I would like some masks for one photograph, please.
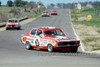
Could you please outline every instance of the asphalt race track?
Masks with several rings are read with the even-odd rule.
[[[56,17],[56,15],[49,17],[40,17],[35,20],[32,22],[22,26],[22,30],[17,30],[1,31],[0,34],[0,67],[100,67],[100,55],[85,53],[81,52],[80,48],[79,51],[76,53],[71,53],[59,52],[55,52],[49,53],[46,51],[27,50],[25,48],[22,44],[20,40],[20,36],[25,33],[29,31],[31,28],[41,26],[53,26],[61,28],[65,32],[67,36],[71,36],[76,37],[73,31],[70,18],[70,14],[68,9],[57,9],[58,14]]]

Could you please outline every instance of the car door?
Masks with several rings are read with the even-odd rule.
[[[48,39],[44,36],[44,33],[42,29],[41,31],[40,28],[37,32],[37,38],[39,42],[39,46],[45,47],[45,45],[46,47],[48,43]],[[40,31],[42,32],[40,33],[39,31]],[[38,34],[39,32],[40,34]]]
[[[37,29],[33,29],[30,33],[30,35],[28,39],[32,46],[36,46],[35,41],[36,41],[36,37]]]
[[[43,30],[39,29],[37,29],[36,38],[35,42],[37,46],[43,46],[43,41],[44,35],[43,34]]]

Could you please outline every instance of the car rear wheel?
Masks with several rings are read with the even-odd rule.
[[[27,50],[32,50],[33,48],[29,42],[26,42],[25,47]]]
[[[54,49],[52,45],[50,43],[48,46],[48,50],[49,52],[53,52]]]

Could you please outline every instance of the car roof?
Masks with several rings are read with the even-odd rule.
[[[51,11],[55,11],[57,10],[53,10]]]
[[[60,28],[47,26],[42,26],[44,27],[37,27],[32,29],[43,29],[41,30],[46,31],[57,30],[62,30]]]
[[[49,12],[47,11],[42,11],[45,12]]]

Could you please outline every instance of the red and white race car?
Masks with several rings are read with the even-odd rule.
[[[56,10],[52,10],[51,13],[51,15],[57,15],[57,14]]]
[[[71,52],[77,52],[77,50],[80,45],[80,40],[72,37],[67,37],[64,33],[60,28],[54,27],[44,26],[46,27],[37,27],[32,29],[27,33],[21,36],[21,40],[22,42],[25,46],[25,48],[29,50],[34,48],[37,49],[44,49],[49,51],[50,52],[54,51],[55,50],[64,50],[62,49],[66,50],[69,49],[67,50],[71,50]]]
[[[6,30],[13,29],[15,29],[20,30],[21,28],[20,20],[13,18],[14,19],[9,19],[6,25]]]
[[[42,13],[42,17],[49,17],[50,16],[48,11],[43,11]]]

